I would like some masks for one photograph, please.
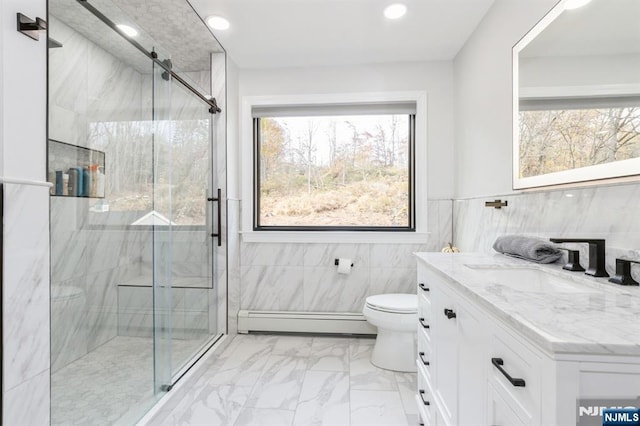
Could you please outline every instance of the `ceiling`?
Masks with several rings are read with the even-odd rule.
[[[383,17],[383,9],[395,0],[188,0],[203,19],[211,15],[222,15],[232,23],[228,31],[212,30],[229,55],[240,68],[254,68],[330,66],[407,61],[424,61],[451,60],[458,53],[495,0],[402,0],[408,8],[407,15],[396,21],[390,21]]]

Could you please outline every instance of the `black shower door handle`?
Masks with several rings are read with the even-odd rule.
[[[217,233],[212,233],[210,237],[217,237],[218,242],[216,243],[219,248],[222,244],[222,226],[221,217],[222,207],[221,209],[222,203],[221,190],[219,187],[217,190],[217,198],[208,197],[208,201],[217,202]]]

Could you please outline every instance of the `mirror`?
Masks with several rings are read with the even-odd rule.
[[[640,174],[640,24],[640,0],[562,0],[515,46],[513,52],[514,88],[514,160],[513,189],[521,189],[626,177],[638,178]]]

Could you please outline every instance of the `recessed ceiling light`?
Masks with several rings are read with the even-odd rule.
[[[395,3],[390,5],[384,9],[384,16],[389,19],[395,20],[400,18],[406,14],[407,8],[404,4],[399,3]]]
[[[126,35],[129,37],[135,37],[138,35],[138,31],[134,28],[128,25],[122,24],[118,24],[117,27],[119,29]]]
[[[565,10],[570,10],[579,8],[589,3],[592,0],[568,0],[566,4],[565,5]]]
[[[206,19],[207,24],[213,29],[218,30],[227,30],[230,26],[230,24],[228,20],[223,17],[213,15],[215,16],[211,16]]]

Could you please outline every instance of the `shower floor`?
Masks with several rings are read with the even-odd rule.
[[[81,358],[54,373],[51,378],[51,425],[109,425],[115,423],[130,411],[139,412],[140,416],[154,403],[153,392],[153,342],[152,338],[118,336]],[[204,342],[202,338],[191,340],[172,340],[172,360],[185,360],[201,348]]]

